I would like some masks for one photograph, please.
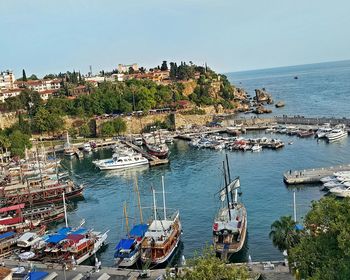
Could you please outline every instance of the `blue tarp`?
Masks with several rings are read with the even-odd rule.
[[[132,228],[130,232],[130,236],[137,237],[143,237],[148,228],[148,225],[146,224],[140,224],[136,225]]]
[[[70,233],[72,234],[84,234],[88,231],[87,230],[86,228],[80,228],[72,232]]]
[[[126,250],[131,248],[131,247],[135,241],[134,239],[121,239],[117,246],[116,246],[115,250],[124,249]]]
[[[3,239],[10,237],[16,234],[14,233],[16,232],[7,232],[5,233],[0,235],[0,240]]]
[[[296,230],[303,230],[304,229],[303,225],[299,224],[296,224],[295,227]]]
[[[28,280],[41,280],[43,279],[48,275],[50,274],[48,272],[40,271],[35,271],[31,272],[27,275],[25,279]]]
[[[51,243],[57,244],[58,243],[62,240],[66,238],[68,236],[64,234],[54,234],[56,235],[51,235],[46,241],[46,242]]]
[[[64,227],[58,230],[58,234],[65,235],[73,229],[70,227]]]

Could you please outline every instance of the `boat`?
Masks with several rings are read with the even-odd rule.
[[[326,135],[332,131],[332,128],[331,128],[329,123],[326,123],[316,131],[315,136],[317,138],[322,139],[320,138],[325,138]]]
[[[344,138],[348,136],[348,133],[345,128],[345,125],[337,125],[333,130],[325,135],[327,142],[333,142]]]
[[[314,132],[311,130],[300,130],[297,134],[298,137],[303,138],[310,137],[314,135]]]
[[[157,211],[155,194],[155,190],[153,188],[153,211],[154,217],[147,230],[144,238],[141,244],[141,261],[148,264],[153,265],[161,265],[166,263],[170,261],[172,257],[175,253],[180,241],[182,230],[180,219],[179,212],[178,210],[174,211],[172,215],[168,216],[168,215],[165,203],[164,178],[162,176],[163,202],[163,218],[159,218]]]
[[[345,197],[350,197],[350,185],[349,183],[345,183],[344,186],[340,186],[330,189],[330,193],[338,197],[344,198]]]
[[[126,237],[120,240],[115,249],[116,250],[114,255],[117,267],[128,267],[132,266],[139,260],[140,256],[140,247],[146,232],[148,228],[148,224],[136,224],[130,231]]]
[[[124,155],[116,153],[115,153],[111,159],[100,160],[92,162],[101,170],[110,170],[123,169],[132,168],[140,166],[148,165],[149,163],[148,159],[147,159],[140,154],[128,155]]]
[[[61,228],[56,233],[48,235],[48,238],[36,244],[33,249],[35,253],[32,259],[45,262],[60,263],[80,264],[85,261],[94,256],[106,243],[108,231],[103,233],[90,230],[82,227],[82,223],[78,228],[73,228],[68,226],[67,215],[65,203],[65,196],[63,192],[62,197],[65,211],[65,227]]]
[[[11,231],[1,234],[0,235],[0,258],[8,257],[12,255],[14,250],[16,249],[17,242],[18,236],[15,232]]]
[[[21,248],[29,248],[42,240],[42,237],[40,236],[35,232],[26,232],[18,238],[17,242],[17,246]]]
[[[337,177],[340,176],[350,176],[350,170],[347,170],[343,171],[338,171],[333,173],[333,175]]]
[[[335,176],[327,176],[322,178],[319,180],[323,183],[326,183],[332,181],[337,181],[337,177]]]
[[[262,146],[258,145],[260,144],[257,144],[253,145],[251,149],[253,153],[254,152],[258,152],[262,151]]]
[[[142,146],[143,145],[143,141],[142,137],[134,137],[132,141],[133,144],[137,146]]]
[[[129,267],[134,265],[140,258],[141,244],[144,238],[145,234],[148,229],[148,224],[143,223],[143,217],[140,197],[138,185],[137,181],[137,177],[135,175],[134,180],[134,188],[137,195],[138,201],[138,206],[140,214],[140,224],[134,225],[132,229],[129,232],[129,224],[126,203],[124,205],[124,209],[125,223],[127,231],[127,236],[121,239],[117,245],[115,251],[114,257],[116,262],[116,267]]]
[[[231,135],[235,136],[239,136],[241,133],[241,131],[242,127],[240,126],[230,126],[226,128],[226,132]]]
[[[83,151],[88,153],[92,151],[92,147],[91,147],[90,143],[85,143],[83,147]]]
[[[49,205],[45,205],[36,207],[30,207],[26,209],[23,210],[22,214],[24,218],[30,218],[39,219],[41,220],[41,224],[49,224],[54,222],[58,222],[64,220],[64,210],[62,206],[61,206],[53,204]]]
[[[66,133],[66,143],[64,145],[64,155],[69,157],[73,157],[75,153],[75,151],[73,147],[71,145],[69,139],[68,130]]]
[[[157,157],[161,159],[167,158],[169,154],[169,149],[167,145],[165,144],[155,144],[145,143],[147,150],[149,153],[150,154]]]
[[[280,101],[276,103],[275,106],[276,108],[280,108],[285,106],[285,103],[282,101]]]
[[[214,219],[212,230],[213,230],[213,243],[215,252],[223,259],[226,260],[232,255],[239,252],[242,249],[246,239],[247,225],[247,214],[246,209],[242,202],[238,202],[238,188],[240,188],[240,180],[238,176],[233,180],[231,180],[227,154],[226,156],[226,166],[224,161],[223,163],[224,171],[224,177],[225,185],[219,192],[222,205]]]

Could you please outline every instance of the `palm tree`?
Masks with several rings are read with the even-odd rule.
[[[296,227],[296,223],[292,218],[291,216],[283,216],[278,220],[274,221],[271,226],[271,230],[269,234],[269,238],[272,239],[273,245],[279,249],[282,253],[285,250],[289,251],[289,249],[298,243],[299,239],[299,235],[297,232]]]

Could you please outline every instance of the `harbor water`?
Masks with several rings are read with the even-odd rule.
[[[79,160],[75,159],[63,161],[64,166],[72,172],[73,177],[76,181],[85,185],[85,200],[76,203],[75,207],[69,211],[69,224],[74,225],[84,218],[87,226],[99,231],[110,229],[108,241],[109,245],[100,257],[103,266],[113,265],[114,249],[120,238],[124,236],[126,231],[123,215],[123,205],[126,200],[128,205],[129,224],[136,222],[133,217],[139,218],[133,190],[133,176],[137,175],[144,215],[150,217],[152,201],[151,188],[161,191],[161,176],[165,176],[166,202],[169,208],[179,209],[183,228],[183,253],[187,259],[206,246],[211,244],[213,219],[221,201],[216,193],[223,184],[222,165],[226,152],[191,148],[186,141],[177,140],[170,147],[170,165],[122,172],[101,172],[92,164],[92,160],[110,157],[112,153],[109,149],[97,151]],[[282,139],[286,145],[282,150],[264,150],[260,153],[227,151],[231,168],[231,176],[240,176],[242,191],[241,198],[246,206],[248,214],[248,241],[245,249],[237,261],[245,261],[250,254],[253,261],[276,260],[283,259],[282,253],[274,248],[268,236],[271,224],[282,215],[293,215],[293,190],[296,190],[297,216],[300,221],[311,205],[311,201],[319,199],[325,194],[319,190],[318,185],[309,185],[287,188],[284,184],[282,175],[286,170],[319,167],[349,163],[350,155],[350,138],[331,144],[311,138],[302,139],[285,135],[267,135],[263,132],[253,132],[246,137],[272,137]],[[286,107],[278,110],[279,114],[314,116],[328,116],[349,117],[350,91],[350,62],[342,62],[331,66],[322,64],[285,69],[248,72],[228,75],[237,85],[245,87],[250,91],[256,88],[264,87],[273,94],[275,100],[285,100]],[[160,207],[163,202],[159,193],[157,203]],[[286,144],[293,140],[292,146]]]

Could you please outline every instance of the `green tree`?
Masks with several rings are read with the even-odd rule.
[[[209,279],[214,280],[244,280],[249,279],[249,273],[247,268],[243,266],[238,267],[233,265],[228,265],[223,261],[216,257],[214,251],[211,246],[210,248],[204,249],[202,255],[194,257],[194,259],[188,261],[191,268],[183,268],[185,269],[173,278],[168,271],[165,279],[192,280],[205,280]]]
[[[294,270],[304,279],[322,280],[341,279],[350,279],[350,199],[348,198],[341,200],[336,199],[333,197],[325,197],[319,201],[313,202],[312,207],[305,218],[305,232],[301,237],[300,242],[290,250],[289,257],[289,263],[292,264]]]
[[[113,136],[115,134],[115,130],[114,126],[112,122],[109,121],[104,123],[101,126],[100,131],[102,136]]]
[[[292,218],[291,216],[282,216],[280,219],[275,221],[271,226],[271,230],[269,234],[270,239],[272,239],[273,245],[279,249],[281,251],[288,250],[295,245],[296,245],[299,240],[299,235],[296,229],[296,224]]]
[[[160,69],[162,70],[160,71],[167,71],[168,69],[167,61],[163,61]]]
[[[50,112],[43,107],[40,107],[36,113],[34,117],[34,124],[36,131],[38,131],[40,133],[48,132],[50,128],[49,126],[49,122],[48,121],[50,117]]]
[[[22,79],[25,83],[27,80],[26,73],[24,69],[22,71]]]
[[[84,125],[80,126],[79,131],[79,135],[85,137],[85,138],[91,136],[90,126],[89,128],[88,124],[82,124]]]
[[[9,141],[11,144],[10,148],[11,156],[16,156],[23,157],[24,155],[25,148],[31,148],[32,144],[31,145],[30,137],[27,135],[18,130],[16,130],[10,134],[9,137]]]
[[[38,77],[34,74],[32,74],[29,78],[29,80],[38,80]]]
[[[127,127],[126,122],[121,118],[119,117],[114,120],[113,119],[113,124],[115,133],[119,134],[118,135],[126,131]]]

